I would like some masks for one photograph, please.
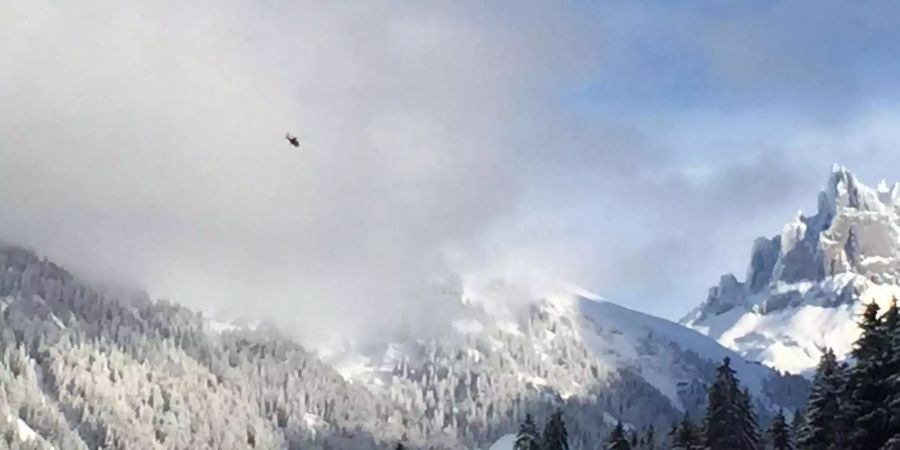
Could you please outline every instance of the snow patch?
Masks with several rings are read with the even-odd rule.
[[[240,329],[238,326],[228,323],[213,320],[209,320],[205,323],[213,333],[218,334],[223,334],[221,333],[236,331]]]
[[[14,425],[16,429],[16,435],[20,442],[25,442],[41,439],[37,432],[31,428],[28,424],[13,414],[8,414],[8,421]]]
[[[63,322],[59,319],[59,317],[52,313],[51,312],[50,317],[51,320],[60,330],[64,330],[66,327]]]
[[[603,412],[603,419],[604,423],[610,427],[614,427],[621,421],[615,417],[607,412]],[[623,428],[627,431],[634,429],[634,426],[629,423],[623,422],[622,423]]]
[[[362,374],[368,373],[372,371],[371,360],[363,355],[354,353],[342,355],[338,360],[328,361],[331,365],[345,380],[350,381],[360,378]]]
[[[484,327],[479,321],[472,319],[461,319],[453,322],[453,327],[458,333],[463,334],[477,334],[483,331]]]
[[[514,450],[516,435],[514,434],[507,434],[498,439],[490,448],[489,446],[489,450]]]
[[[303,417],[303,422],[312,435],[315,436],[317,432],[321,430],[327,426],[327,423],[319,416],[315,414],[309,413],[305,413]]]

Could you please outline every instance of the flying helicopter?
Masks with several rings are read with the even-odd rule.
[[[291,145],[295,147],[299,147],[299,139],[295,136],[291,135],[290,133],[286,133],[285,139],[286,137],[286,139],[290,144]]]

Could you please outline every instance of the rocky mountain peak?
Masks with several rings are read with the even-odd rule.
[[[801,324],[797,314],[814,315],[822,319],[835,314],[846,315],[850,321],[861,303],[868,301],[887,302],[900,288],[900,217],[898,211],[900,187],[882,181],[874,188],[865,185],[847,168],[835,164],[824,188],[819,195],[816,215],[808,217],[799,212],[777,235],[770,238],[760,237],[753,244],[745,280],[740,282],[730,274],[722,277],[717,286],[712,288],[705,302],[681,321],[687,325],[719,339],[721,343],[748,356],[757,357],[780,368],[808,369],[818,358],[817,348],[826,345],[849,349],[856,332],[848,328],[846,337],[830,338],[797,329]],[[783,357],[771,353],[779,346],[796,349],[803,347],[802,364],[795,360],[786,366],[779,363]],[[814,314],[807,307],[836,309]],[[775,328],[763,330],[763,322]]]

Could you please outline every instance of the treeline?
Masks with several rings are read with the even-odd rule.
[[[695,421],[687,414],[671,428],[666,436],[657,436],[653,428],[649,427],[639,432],[619,422],[597,448],[609,450],[900,450],[900,313],[895,299],[883,315],[875,303],[868,305],[859,324],[862,332],[852,351],[853,364],[838,362],[832,349],[825,349],[815,375],[811,394],[805,410],[795,410],[789,422],[781,410],[772,420],[766,431],[762,431],[748,391],[742,389],[728,358],[718,367],[715,380],[707,391],[708,402],[704,417]],[[547,437],[566,436],[562,413],[557,412],[548,423],[543,435],[538,434],[536,426],[530,414],[521,425],[515,443],[515,450],[569,450],[568,441]]]
[[[878,304],[873,303],[867,306],[860,323],[862,333],[852,352],[854,364],[838,363],[832,350],[826,350],[817,369],[806,415],[797,440],[799,450],[900,450],[900,313],[895,299],[885,313],[880,316]]]

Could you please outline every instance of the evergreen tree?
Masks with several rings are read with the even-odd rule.
[[[791,422],[791,432],[792,436],[796,438],[800,436],[800,433],[804,425],[806,420],[805,415],[805,411],[801,408],[799,408],[794,411]]]
[[[631,448],[637,448],[639,444],[639,442],[638,435],[636,431],[632,429],[630,435],[630,444]]]
[[[717,370],[716,378],[708,393],[708,403],[705,424],[705,441],[709,450],[757,450],[760,446],[759,430],[755,415],[750,404],[749,394],[745,391],[741,391],[734,371],[730,366],[730,359],[726,357],[721,365]]]
[[[797,440],[798,448],[802,450],[827,450],[838,441],[839,428],[838,421],[841,406],[840,391],[844,378],[841,367],[837,363],[835,353],[830,349],[826,349],[821,358],[815,374],[813,383],[805,414],[805,418]]]
[[[773,419],[768,431],[772,444],[773,450],[793,450],[794,448],[789,428],[782,410],[780,410]]]
[[[631,450],[632,446],[628,441],[625,434],[624,428],[621,422],[619,421],[608,438],[604,446],[604,450]]]
[[[552,414],[545,426],[543,434],[543,445],[542,450],[569,450],[568,435],[564,421],[562,417],[562,410],[558,410]]]
[[[900,311],[897,300],[893,298],[890,306],[883,318],[883,328],[887,336],[885,360],[888,366],[886,372],[890,373],[887,383],[890,392],[889,397],[886,401],[889,407],[890,414],[888,428],[895,432],[886,445],[886,449],[900,449]]]
[[[669,446],[675,448],[678,441],[678,435],[680,427],[680,422],[674,421],[667,435],[669,441],[671,445]],[[687,414],[686,416],[685,418],[687,418]]]
[[[531,414],[526,414],[526,418],[520,425],[519,431],[517,434],[514,446],[515,450],[540,450],[540,438],[537,426],[536,425]]]
[[[762,439],[757,417],[752,406],[752,400],[748,389],[744,388],[739,394],[737,406],[738,406],[739,418],[741,425],[739,429],[740,432],[738,436],[742,444],[741,448],[746,449],[760,449],[762,446]]]
[[[646,435],[644,439],[645,445],[646,450],[655,450],[655,427],[651,424],[648,429]]]
[[[831,431],[833,436],[829,448],[832,450],[847,450],[853,448],[850,443],[851,435],[850,431],[854,426],[854,420],[850,415],[845,413],[848,407],[850,398],[853,394],[855,380],[850,376],[851,370],[847,362],[840,362],[837,366],[834,382],[838,408],[837,417],[832,420]]]
[[[703,440],[702,435],[691,420],[688,414],[685,415],[680,424],[673,428],[672,439],[672,450],[699,450],[703,448],[702,442]]]
[[[405,446],[404,446],[402,442],[398,442],[394,449],[395,450],[407,450]]]
[[[893,374],[887,371],[891,368],[886,359],[890,356],[889,345],[890,338],[885,326],[886,321],[878,316],[879,308],[876,302],[872,302],[867,307],[859,324],[862,332],[852,352],[855,362],[850,374],[850,394],[847,398],[847,406],[842,408],[843,422],[848,428],[848,448],[861,450],[880,449],[891,437],[894,431],[889,428],[892,414],[886,400],[891,397],[891,387],[888,380]],[[896,308],[887,319],[896,323]]]

